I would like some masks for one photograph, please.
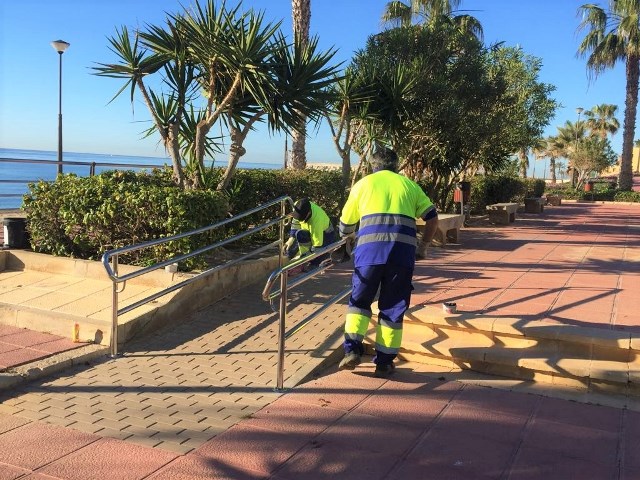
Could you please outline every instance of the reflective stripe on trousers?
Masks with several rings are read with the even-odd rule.
[[[363,353],[362,341],[368,328],[371,316],[371,305],[374,300],[379,287],[380,291],[378,301],[379,312],[376,330],[376,363],[381,364],[391,363],[398,353],[402,340],[402,325],[403,317],[409,305],[412,287],[411,280],[413,272],[413,268],[394,265],[373,265],[367,266],[355,267],[352,279],[353,290],[350,299],[345,324],[345,340],[344,344],[345,352]]]

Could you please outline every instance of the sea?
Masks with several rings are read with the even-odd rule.
[[[13,209],[20,208],[22,201],[22,195],[28,191],[27,183],[41,180],[54,180],[57,175],[57,164],[12,162],[11,159],[57,161],[57,151],[49,151],[0,148],[0,209]],[[165,165],[171,166],[170,158],[84,153],[64,152],[63,161],[68,162],[74,162],[78,164],[64,164],[63,173],[73,173],[79,176],[90,176],[90,163],[95,163],[95,174],[107,170],[140,170],[146,168],[161,167]],[[238,168],[253,169],[281,169],[283,164],[239,162]],[[226,167],[226,160],[222,162],[214,162],[215,166]]]

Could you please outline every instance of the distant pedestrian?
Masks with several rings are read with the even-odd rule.
[[[378,307],[379,311],[376,337],[375,376],[385,377],[394,370],[393,362],[401,346],[403,318],[410,302],[412,279],[416,258],[423,258],[437,228],[438,218],[436,208],[419,185],[406,177],[396,173],[398,160],[395,151],[382,147],[371,156],[373,173],[363,178],[354,185],[343,208],[339,227],[340,237],[356,235],[356,246],[354,250],[354,270],[352,278],[352,291],[346,316],[344,349],[345,356],[338,366],[342,369],[352,369],[359,364],[364,351],[363,340],[368,328],[372,313],[371,306],[379,289]],[[420,244],[416,249],[417,239],[416,218],[422,218],[426,222]]]

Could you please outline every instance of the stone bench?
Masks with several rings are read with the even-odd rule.
[[[464,215],[460,214],[438,214],[438,225],[434,237],[434,243],[440,246],[445,246],[448,242],[459,243],[459,229],[464,226]],[[419,218],[416,222],[418,232],[423,233],[425,222]]]
[[[553,206],[560,206],[561,204],[561,196],[559,195],[547,195],[546,198],[547,204]]]
[[[498,204],[487,205],[486,208],[489,213],[489,218],[490,222],[498,224],[508,224],[514,222],[516,217],[516,213],[518,209],[518,203],[496,203]]]
[[[525,209],[525,213],[543,213],[544,207],[544,199],[537,197],[533,197],[524,199]]]

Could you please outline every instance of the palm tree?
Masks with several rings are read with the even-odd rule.
[[[560,157],[566,158],[568,162],[568,168],[571,172],[572,187],[576,185],[577,177],[577,173],[573,166],[573,161],[577,153],[579,144],[586,137],[585,121],[572,122],[567,120],[563,126],[558,127],[558,133],[555,139],[555,146]]]
[[[547,139],[540,137],[535,140],[531,150],[533,154],[535,159],[538,160],[548,157],[547,150]],[[535,162],[534,164],[534,173],[535,171]],[[544,172],[543,174],[543,180],[544,178]]]
[[[521,178],[527,178],[527,171],[529,167],[529,160],[528,155],[529,151],[528,148],[523,148],[518,150],[517,154],[518,158],[518,167],[519,173]]]
[[[294,37],[303,47],[307,45],[309,41],[309,37],[311,10],[311,0],[292,0],[292,16]],[[292,131],[292,142],[291,161],[293,169],[302,169],[306,168],[306,122],[302,122],[302,124]]]
[[[473,16],[464,14],[458,15],[453,14],[460,5],[462,0],[409,0],[409,5],[399,0],[393,0],[386,5],[382,18],[383,23],[395,26],[408,26],[412,24],[415,19],[427,25],[433,25],[439,22],[444,21],[452,22],[459,30],[472,35],[482,41],[483,35],[483,30],[480,22]]]
[[[617,109],[617,105],[605,104],[600,104],[591,109],[584,112],[586,120],[586,127],[590,130],[591,134],[596,135],[603,139],[607,137],[608,134],[614,135],[618,130],[620,125],[619,122],[615,116]]]
[[[578,54],[587,57],[587,68],[596,75],[612,67],[619,61],[624,61],[626,65],[626,88],[623,133],[623,146],[619,178],[619,189],[628,191],[632,189],[633,178],[632,163],[633,143],[638,100],[638,92],[640,73],[640,0],[611,0],[608,11],[594,4],[584,4],[578,10],[583,18],[578,29],[589,29],[578,50]]]
[[[547,138],[546,143],[545,156],[549,158],[549,169],[551,176],[551,183],[556,185],[556,159],[562,157],[562,150],[563,146],[556,136],[551,136]]]

